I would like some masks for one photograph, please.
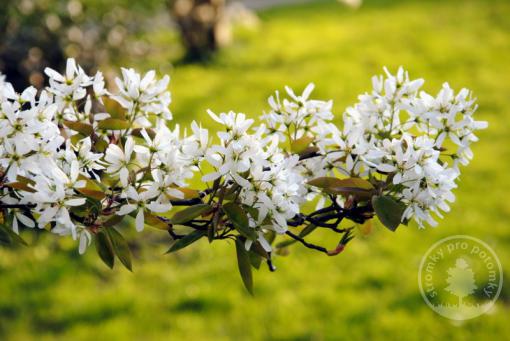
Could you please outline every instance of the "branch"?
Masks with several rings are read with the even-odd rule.
[[[286,231],[286,234],[292,238],[298,241],[308,248],[316,250],[322,252],[326,254],[329,254],[328,250],[326,248],[310,243],[306,242],[304,239],[293,233],[289,231]]]
[[[23,209],[27,209],[34,208],[37,206],[34,204],[0,204],[0,209],[17,209],[15,208]]]
[[[171,200],[170,203],[174,206],[192,206],[194,205],[203,203],[202,198],[192,198],[194,199],[180,200]]]

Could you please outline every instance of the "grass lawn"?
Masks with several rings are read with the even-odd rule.
[[[359,11],[351,11],[331,0],[293,7],[277,8],[260,13],[261,23],[257,31],[238,31],[235,44],[225,50],[209,65],[181,65],[171,68],[170,61],[175,55],[175,35],[170,32],[156,32],[148,39],[158,48],[144,60],[124,62],[142,70],[155,67],[172,75],[173,112],[177,123],[187,124],[193,119],[201,120],[209,128],[215,127],[204,113],[207,108],[219,112],[231,109],[256,116],[267,107],[266,98],[275,89],[288,85],[301,89],[311,80],[318,85],[314,96],[334,99],[338,118],[346,106],[354,102],[358,94],[369,89],[371,75],[381,72],[384,65],[394,70],[401,64],[414,76],[426,78],[425,89],[435,93],[445,80],[454,88],[469,87],[479,99],[478,119],[489,120],[490,128],[480,133],[481,141],[474,146],[475,160],[464,171],[452,212],[434,229],[419,230],[414,226],[400,228],[395,234],[377,225],[370,235],[357,237],[341,256],[331,258],[295,245],[289,257],[276,257],[277,272],[271,273],[262,267],[255,275],[255,298],[246,295],[236,269],[234,248],[219,241],[210,247],[205,240],[175,255],[163,255],[170,241],[161,232],[149,229],[140,236],[130,232],[135,257],[134,274],[118,266],[113,272],[103,266],[92,247],[84,258],[77,255],[77,245],[70,240],[60,241],[46,234],[25,233],[25,237],[35,245],[28,248],[0,250],[0,340],[91,339],[252,340],[363,340],[367,339],[428,340],[504,339],[510,337],[510,287],[505,285],[498,303],[491,313],[463,323],[454,323],[434,313],[423,301],[418,288],[417,273],[421,257],[434,242],[448,235],[465,234],[480,238],[492,246],[500,258],[505,272],[510,273],[510,204],[508,200],[510,155],[510,2],[481,0],[413,1],[367,0]],[[321,242],[335,244],[324,234]]]

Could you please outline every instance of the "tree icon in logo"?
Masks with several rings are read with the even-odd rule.
[[[475,279],[473,270],[470,268],[468,263],[462,258],[457,258],[456,260],[455,267],[449,268],[447,272],[449,276],[446,281],[449,285],[445,289],[445,290],[458,297],[459,301],[458,307],[460,308],[464,305],[462,299],[474,293],[474,291],[477,287],[475,284]]]

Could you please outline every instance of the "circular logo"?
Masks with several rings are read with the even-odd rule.
[[[474,237],[463,235],[457,235],[442,239],[429,248],[423,257],[419,269],[418,280],[421,293],[427,305],[440,315],[453,320],[466,320],[482,315],[491,309],[498,297],[502,289],[503,277],[501,263],[492,248],[484,242]]]

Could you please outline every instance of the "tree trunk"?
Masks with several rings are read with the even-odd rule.
[[[50,66],[54,68],[60,68],[65,65],[65,58],[63,49],[56,34],[48,29],[41,19],[44,13],[38,10],[24,16],[23,20],[19,20],[20,14],[13,15],[17,9],[14,7],[17,2],[8,0],[0,6],[0,72],[4,74],[6,78],[14,87],[17,91],[21,91],[31,84],[40,90],[45,85],[43,71],[45,67]]]
[[[182,39],[186,49],[186,59],[191,60],[203,60],[208,58],[215,51],[224,44],[226,39],[224,34],[225,26],[224,14],[225,0],[169,0],[170,11],[180,31]]]

